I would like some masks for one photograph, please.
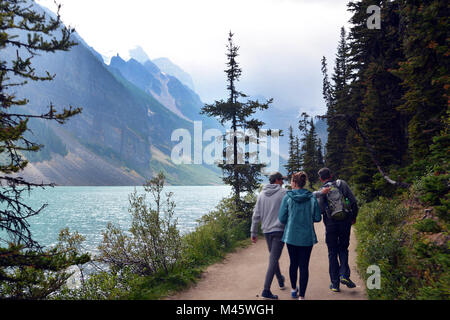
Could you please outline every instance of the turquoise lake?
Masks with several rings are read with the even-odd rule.
[[[56,188],[38,189],[33,190],[29,196],[24,197],[25,202],[36,209],[45,204],[49,204],[40,214],[29,219],[33,236],[41,245],[50,246],[56,243],[60,229],[68,227],[72,233],[76,231],[86,237],[84,249],[91,252],[95,252],[97,246],[102,242],[102,234],[109,222],[119,226],[124,230],[128,230],[131,224],[131,215],[128,211],[129,205],[128,197],[134,191],[136,187],[54,187]],[[179,230],[184,233],[194,230],[197,224],[197,220],[214,209],[220,200],[231,194],[231,188],[227,186],[170,186],[164,188],[164,193],[173,192],[173,199],[176,204],[175,215],[178,219]],[[145,193],[142,187],[137,187],[138,193]],[[152,196],[148,193],[147,200],[151,203]]]

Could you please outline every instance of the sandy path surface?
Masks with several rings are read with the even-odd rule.
[[[223,262],[215,264],[207,268],[200,280],[190,288],[167,298],[169,300],[260,300],[268,263],[268,251],[265,239],[259,236],[258,242],[246,248],[240,249],[233,253],[229,254]],[[358,286],[352,290],[341,284],[341,293],[334,293],[329,290],[330,280],[328,270],[328,252],[325,240],[325,228],[322,222],[314,225],[319,242],[313,249],[309,269],[309,280],[305,299],[312,300],[366,300],[365,286],[356,269],[356,238],[352,229],[349,257],[349,262],[351,269],[351,279]],[[272,286],[273,294],[278,295],[280,300],[291,300],[290,291],[289,268],[289,256],[285,245],[280,261],[281,272],[286,278],[286,290],[280,290],[275,277]]]

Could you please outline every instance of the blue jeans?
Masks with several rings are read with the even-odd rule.
[[[331,282],[334,286],[339,287],[340,280],[340,276],[350,278],[350,268],[348,262],[349,253],[348,249],[350,242],[351,224],[347,222],[340,223],[326,224],[326,242],[328,247],[329,267],[329,271]]]

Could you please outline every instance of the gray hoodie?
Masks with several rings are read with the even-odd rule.
[[[276,184],[269,184],[264,187],[257,200],[252,218],[251,233],[252,237],[257,236],[259,223],[261,222],[261,228],[264,233],[279,232],[283,232],[285,226],[279,221],[278,217],[281,204],[283,199],[286,194],[287,190]]]

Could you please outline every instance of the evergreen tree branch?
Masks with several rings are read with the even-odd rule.
[[[392,180],[383,169],[376,155],[375,149],[373,145],[369,141],[367,137],[361,129],[355,118],[348,116],[344,114],[337,114],[332,116],[321,116],[318,118],[326,119],[330,119],[334,120],[337,119],[344,120],[348,126],[355,130],[356,133],[362,138],[365,145],[371,156],[373,162],[382,176],[388,183],[397,187],[404,188],[409,188],[410,184],[399,181]]]

